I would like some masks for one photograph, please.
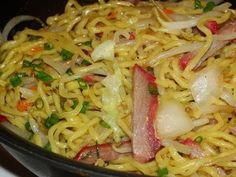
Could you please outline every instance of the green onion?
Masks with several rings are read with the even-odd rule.
[[[25,125],[25,129],[30,132],[32,133],[33,131],[32,130],[29,122],[26,122]]]
[[[23,67],[31,67],[31,62],[27,60],[23,60]]]
[[[151,95],[158,95],[158,90],[156,85],[152,84],[148,84],[148,90]]]
[[[199,9],[203,8],[200,0],[195,0],[194,5],[195,10],[196,9]]]
[[[88,84],[86,83],[87,82],[82,79],[82,78],[78,78],[77,80],[79,84],[80,88],[84,90],[88,88]]]
[[[51,116],[46,119],[45,124],[44,124],[46,128],[50,128],[51,127],[57,123],[59,122],[59,118],[56,114],[52,113]]]
[[[160,177],[164,177],[168,175],[168,169],[166,168],[161,168],[157,170],[157,176]]]
[[[27,76],[27,74],[25,73],[17,73],[10,78],[10,82],[13,87],[17,87],[18,86],[22,83],[21,78]]]
[[[41,36],[33,35],[29,35],[29,41],[36,41],[41,38]]]
[[[85,45],[89,47],[92,47],[91,43],[92,45],[92,41],[87,41],[83,43]]]
[[[47,83],[53,81],[53,80],[52,76],[51,76],[43,71],[37,71],[35,77],[40,80],[42,80],[42,81]]]
[[[213,2],[211,1],[209,2],[208,2],[203,10],[205,13],[210,11],[214,9],[213,8],[217,5]]]
[[[44,49],[46,50],[50,50],[54,48],[53,44],[48,42],[46,43],[44,43]]]
[[[99,123],[102,127],[110,129],[108,128],[111,128],[110,125],[105,122],[106,121],[101,120]]]
[[[87,66],[93,64],[91,62],[85,59],[83,59],[81,63],[82,65],[86,65]]]
[[[194,139],[195,142],[200,144],[203,140],[203,137],[201,136],[199,136]]]
[[[89,102],[88,101],[84,101],[83,104],[82,109],[81,107],[80,113],[86,113],[88,109],[89,105]]]
[[[66,73],[70,76],[74,75],[74,73],[70,67],[69,69],[67,69]]]
[[[35,107],[39,110],[43,109],[44,105],[44,103],[42,99],[43,98],[37,98],[35,102],[34,103]]]
[[[45,150],[50,151],[51,151],[51,145],[49,141],[44,147]]]
[[[44,62],[43,59],[39,58],[32,60],[31,65],[32,68],[40,67]]]
[[[71,52],[63,48],[62,49],[60,53],[61,56],[64,61],[70,60],[74,54]]]
[[[3,72],[1,70],[0,73],[0,78],[2,76]]]
[[[74,100],[76,99],[72,100],[73,101],[73,105],[70,107],[73,109],[75,109],[78,104],[78,100]]]

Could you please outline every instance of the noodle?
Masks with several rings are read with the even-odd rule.
[[[205,14],[202,9],[194,9],[194,1],[167,2],[141,1],[137,5],[127,1],[112,1],[106,2],[102,0],[92,5],[81,6],[74,0],[69,0],[63,14],[48,17],[47,26],[39,30],[25,29],[14,36],[13,40],[3,43],[0,48],[0,113],[8,118],[9,122],[22,130],[32,134],[29,141],[44,148],[49,145],[51,151],[71,159],[75,158],[78,154],[88,147],[111,144],[115,154],[122,154],[118,158],[107,161],[103,159],[100,151],[95,164],[110,169],[156,176],[161,168],[168,169],[168,175],[177,177],[186,176],[200,176],[213,177],[220,176],[224,173],[228,176],[236,176],[236,138],[229,129],[236,126],[235,107],[232,105],[236,99],[236,62],[235,58],[236,46],[234,42],[226,39],[218,39],[225,44],[210,56],[206,55],[217,40],[217,34],[213,34],[212,28],[205,25],[210,21],[214,21],[219,27],[234,21],[234,10],[228,8],[229,4],[222,10],[216,7],[209,15]],[[200,121],[191,130],[173,138],[184,146],[190,146],[191,153],[181,154],[174,145],[162,146],[149,162],[141,163],[132,156],[131,148],[123,148],[124,142],[132,142],[133,131],[132,127],[133,99],[133,67],[136,63],[154,73],[158,87],[158,103],[163,105],[171,99],[177,101],[183,108],[185,113],[192,122]],[[194,93],[196,85],[203,73],[205,77],[211,72],[220,72],[218,88],[208,88],[209,92],[207,99],[198,101]],[[191,23],[186,25],[187,21],[175,21],[171,17],[181,14],[191,17]],[[185,67],[181,69],[181,60],[189,53],[193,54]],[[28,127],[30,119],[38,129],[35,133]],[[224,89],[228,94],[224,97],[220,96]],[[191,140],[192,144],[185,144],[186,140]],[[194,33],[193,25],[199,32]],[[107,40],[113,45],[106,46]],[[213,77],[209,77],[209,82],[213,82]],[[162,140],[170,137],[158,137]],[[59,62],[62,69],[57,68]],[[201,1],[205,7],[206,1]],[[157,129],[156,136],[160,136]],[[174,24],[180,26],[170,27]],[[231,102],[227,100],[229,95]]]

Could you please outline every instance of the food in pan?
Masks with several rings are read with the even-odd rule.
[[[90,5],[81,6],[74,0],[69,0],[63,14],[58,14],[47,18],[47,25],[39,30],[25,29],[17,33],[12,40],[6,41],[0,46],[0,110],[1,114],[0,119],[3,125],[16,132],[38,146],[71,159],[105,168],[156,176],[215,176],[236,176],[236,170],[236,69],[236,28],[235,11],[230,9],[231,3],[216,1],[185,0],[179,1],[100,1]],[[7,37],[4,32],[3,40]]]

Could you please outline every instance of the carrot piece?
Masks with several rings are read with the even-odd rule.
[[[43,48],[39,46],[37,47],[35,47],[31,48],[31,52],[39,52],[43,51]]]
[[[17,109],[19,112],[23,112],[26,111],[28,107],[32,106],[32,103],[29,103],[25,100],[21,100],[17,102]]]
[[[37,86],[35,85],[31,87],[30,86],[30,90],[35,91],[37,90]]]
[[[165,8],[164,10],[163,8],[164,13],[167,14],[173,14],[175,12],[173,10]]]
[[[135,40],[135,33],[133,32],[128,33],[130,34],[129,39],[130,40]]]

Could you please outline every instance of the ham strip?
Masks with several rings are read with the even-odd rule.
[[[102,144],[91,146],[86,146],[80,150],[76,156],[75,155],[74,159],[87,164],[95,164],[98,159],[102,159],[102,160],[107,162],[113,160],[117,159],[122,156],[130,154],[130,152],[123,153],[119,153],[113,150],[112,145],[111,143],[104,143],[106,144]],[[129,141],[125,141],[124,143],[123,141],[119,147],[120,148],[132,149],[131,148],[131,142]]]
[[[155,77],[146,71],[138,65],[134,65],[133,82],[133,113],[132,117],[133,133],[132,139],[133,153],[135,159],[140,162],[143,163],[147,162],[151,160],[155,157],[156,153],[160,147],[160,140],[155,136],[154,121],[156,116],[157,104],[158,104],[157,100],[157,96],[150,93],[149,86],[156,87],[155,81]]]

